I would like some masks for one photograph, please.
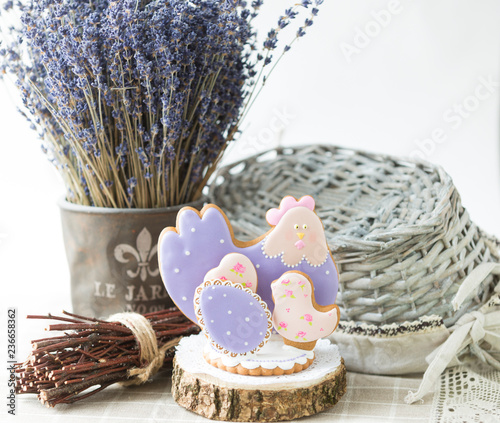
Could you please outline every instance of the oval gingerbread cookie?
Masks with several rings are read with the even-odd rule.
[[[194,300],[195,314],[200,326],[212,345],[218,352],[232,356],[243,355],[256,352],[261,349],[270,338],[272,330],[271,314],[267,306],[257,294],[239,284],[228,281],[222,281],[217,279],[203,282],[196,290]]]

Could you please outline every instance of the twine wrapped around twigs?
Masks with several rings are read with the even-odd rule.
[[[41,402],[51,407],[63,403],[71,403],[88,397],[115,383],[126,385],[140,384],[146,382],[163,367],[168,366],[173,357],[175,347],[182,336],[198,332],[198,328],[175,308],[142,315],[134,313],[120,313],[112,316],[107,320],[95,319],[64,312],[64,316],[28,316],[28,318],[57,320],[64,323],[50,325],[47,330],[64,331],[64,335],[31,341],[33,350],[25,362],[16,364],[17,382],[17,393],[36,393]]]
[[[125,313],[118,313],[109,317],[107,321],[117,321],[131,330],[140,347],[140,361],[147,363],[144,367],[135,367],[128,370],[128,380],[120,382],[123,386],[136,385],[144,383],[160,370],[164,363],[165,353],[171,348],[176,346],[182,337],[172,339],[159,348],[155,332],[150,322],[144,316],[137,313],[127,312]]]

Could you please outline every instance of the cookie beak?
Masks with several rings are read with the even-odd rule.
[[[297,233],[297,237],[298,236],[300,240],[302,240],[305,234],[303,233]]]

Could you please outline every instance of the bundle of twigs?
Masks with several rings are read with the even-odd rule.
[[[141,357],[141,346],[130,329],[121,323],[85,317],[66,312],[62,312],[66,317],[48,315],[44,316],[29,315],[28,319],[44,319],[57,320],[64,323],[48,325],[47,331],[64,331],[64,335],[40,339],[32,341],[32,351],[25,362],[16,364],[18,394],[27,393],[37,394],[40,401],[50,407],[63,403],[72,403],[90,396],[117,382],[124,382],[130,379],[131,371],[148,365]],[[197,332],[198,328],[179,311],[174,308],[143,315],[149,322],[156,336],[158,348],[167,348],[163,362],[163,367],[168,367],[173,357],[175,347],[182,336]]]

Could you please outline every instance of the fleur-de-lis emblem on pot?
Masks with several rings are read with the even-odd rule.
[[[126,253],[132,255],[137,261],[138,266],[135,271],[130,269],[126,272],[129,277],[136,278],[139,274],[140,278],[143,282],[147,279],[148,272],[153,278],[159,274],[159,269],[152,270],[150,266],[151,259],[157,254],[157,245],[152,246],[152,236],[145,226],[137,237],[136,244],[136,248],[128,244],[120,244],[115,247],[114,253],[115,259],[121,263],[127,263],[131,260],[126,257]]]

